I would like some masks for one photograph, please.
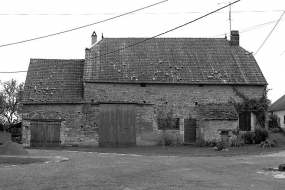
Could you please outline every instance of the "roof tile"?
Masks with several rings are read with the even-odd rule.
[[[83,94],[83,72],[84,60],[69,60],[47,59],[31,59],[26,79],[24,91],[23,102],[26,103],[67,103],[82,102]]]
[[[165,83],[198,84],[236,84],[259,85],[266,85],[267,83],[254,57],[245,50],[239,46],[230,46],[226,39],[218,38],[156,38],[122,50],[115,52],[114,51],[146,39],[144,38],[104,38],[90,49],[90,53],[86,61],[87,65],[84,69],[84,80],[88,82],[107,82],[130,83]]]

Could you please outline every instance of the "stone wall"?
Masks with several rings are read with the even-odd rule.
[[[184,139],[184,119],[198,117],[197,108],[196,104],[215,103],[226,103],[233,99],[238,102],[243,100],[236,95],[231,86],[227,85],[206,85],[202,86],[194,85],[171,85],[165,84],[161,85],[157,84],[146,84],[146,87],[141,87],[140,84],[119,84],[97,83],[85,83],[84,100],[89,103],[106,102],[127,102],[138,103],[136,110],[137,115],[136,119],[137,123],[136,140],[137,145],[154,145],[159,143],[162,138],[162,130],[158,130],[156,120],[157,116],[156,114],[158,109],[164,107],[165,111],[173,110],[174,114],[174,118],[180,118],[180,123],[179,130],[166,130],[166,137],[172,139],[174,143],[183,143]],[[265,86],[235,86],[238,90],[244,93],[251,98],[261,97]],[[219,125],[229,125],[230,128],[236,127],[236,122],[226,121],[216,124],[218,123],[214,121],[209,123],[207,134],[213,133],[213,135],[205,138],[219,137],[216,132]],[[200,138],[200,131],[197,131],[197,138]],[[214,124],[212,129],[209,124]]]
[[[217,140],[221,140],[221,134],[220,136],[221,131],[219,131],[219,129],[232,130],[236,129],[238,126],[238,120],[203,120],[205,121],[201,121],[198,128],[199,128],[200,135],[199,138],[200,140],[209,141],[216,139]],[[232,132],[228,133],[232,136]]]
[[[98,145],[98,129],[96,121],[96,116],[95,112],[96,108],[90,105],[76,104],[35,104],[33,105],[24,105],[23,110],[23,144],[29,147],[30,143],[30,125],[31,121],[42,120],[42,121],[49,120],[61,120],[60,136],[61,144],[64,145]]]
[[[232,87],[228,85],[206,85],[202,86],[194,85],[188,85],[146,84],[146,87],[141,87],[140,84],[119,84],[97,83],[85,83],[84,99],[86,103],[82,104],[44,104],[24,105],[24,110],[23,119],[24,123],[23,132],[23,140],[25,145],[29,145],[30,137],[30,130],[29,121],[37,119],[58,119],[62,120],[61,125],[61,137],[62,145],[92,145],[97,146],[99,141],[98,133],[99,129],[98,119],[99,115],[99,107],[101,102],[129,102],[136,103],[136,145],[155,145],[161,142],[163,131],[158,129],[157,122],[157,114],[158,110],[163,108],[165,112],[172,110],[175,118],[180,118],[179,130],[166,130],[166,137],[172,140],[173,144],[184,143],[184,119],[193,118],[198,118],[197,104],[212,103],[225,103],[232,99],[238,101],[242,101],[234,92]],[[230,121],[222,121],[225,123],[219,123],[216,121],[206,123],[203,127],[204,134],[201,133],[201,129],[197,130],[196,138],[202,138],[203,134],[207,140],[215,137],[219,138],[217,130],[219,126],[226,126],[233,128],[235,124]],[[264,86],[237,86],[238,90],[245,93],[248,97],[259,97],[263,94]],[[198,120],[197,124],[200,126],[201,124]]]

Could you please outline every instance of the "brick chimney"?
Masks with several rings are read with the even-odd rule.
[[[91,45],[95,44],[97,41],[97,36],[95,30],[92,34],[91,39],[92,37],[92,41]]]
[[[231,31],[230,45],[233,46],[239,46],[239,32],[234,30],[235,31]]]

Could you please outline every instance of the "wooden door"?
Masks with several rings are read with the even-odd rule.
[[[196,119],[191,119],[191,118],[189,119],[184,119],[184,142],[192,142],[196,141]]]
[[[136,141],[135,124],[135,109],[134,105],[124,104],[120,104],[122,105],[118,105],[117,110],[117,115],[118,135],[118,146],[128,146],[135,145]]]
[[[117,108],[115,105],[111,104],[105,104],[99,106],[99,144],[101,146],[117,146],[117,130],[118,132],[116,123],[117,117]]]
[[[99,146],[128,146],[135,145],[136,141],[136,130],[135,124],[136,118],[135,113],[135,109],[134,105],[130,104],[103,104],[99,106],[100,115],[99,113]]]
[[[61,141],[60,140],[60,122],[47,122],[45,128],[45,133],[46,137],[45,140],[46,146],[56,146],[60,145]]]
[[[32,121],[31,124],[31,146],[56,146],[60,144],[60,122],[54,122],[36,121]]]
[[[239,115],[239,129],[242,131],[251,131],[251,113],[248,111],[244,111],[246,112],[241,112]]]

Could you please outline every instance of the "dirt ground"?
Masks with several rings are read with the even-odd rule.
[[[118,153],[109,153],[112,149],[104,148],[99,151],[90,151],[52,150],[46,150],[28,149],[31,157],[42,156],[48,156],[52,157],[59,156],[69,158],[69,161],[18,165],[14,166],[5,165],[0,165],[0,189],[41,189],[45,190],[58,189],[110,189],[130,190],[134,189],[138,190],[149,189],[254,189],[284,189],[285,183],[285,176],[272,170],[278,166],[285,163],[285,150],[280,149],[265,149],[276,153],[268,153],[262,152],[257,155],[239,154],[238,151],[248,153],[245,147],[240,149],[231,149],[227,152],[237,152],[228,156],[211,155],[199,156],[198,153],[204,151],[218,153],[210,149],[183,147],[185,153],[180,149],[175,152],[181,152],[174,157],[175,150],[172,147],[167,150],[161,150],[161,147],[155,147],[152,149],[124,148],[118,149]],[[246,147],[249,149],[264,150],[264,148]],[[159,154],[159,149],[166,154]],[[139,151],[144,154],[138,155]],[[197,156],[186,156],[193,154]]]

